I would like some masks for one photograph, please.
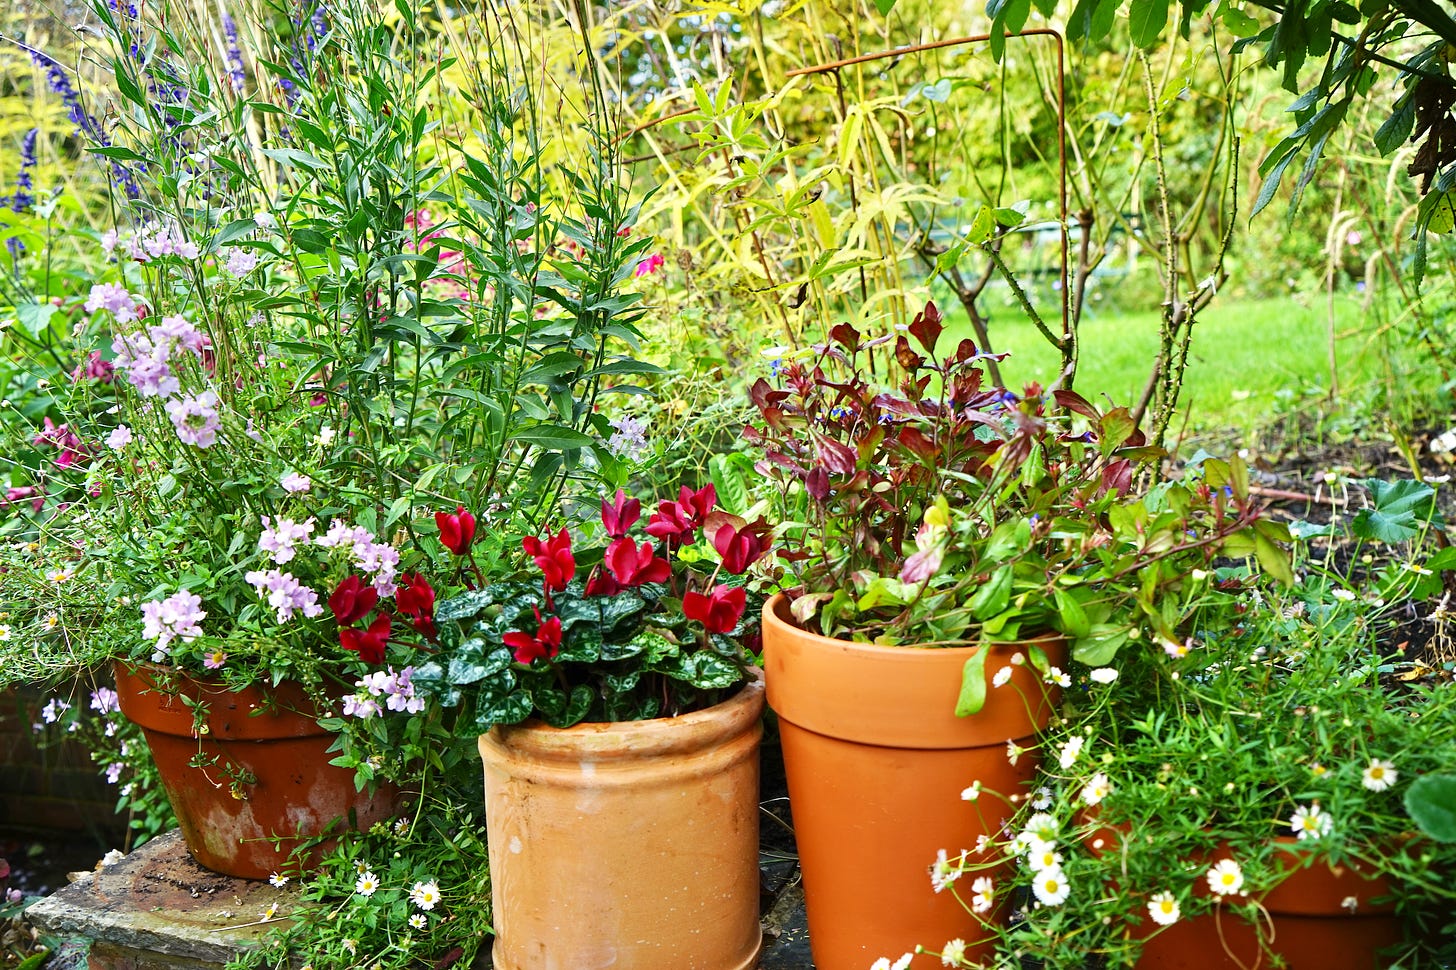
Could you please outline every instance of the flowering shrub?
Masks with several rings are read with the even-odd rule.
[[[1194,614],[1211,605],[1188,577],[1211,569],[1217,556],[1254,556],[1277,575],[1288,576],[1288,561],[1276,542],[1289,539],[1286,527],[1261,518],[1241,461],[1208,460],[1185,482],[1135,488],[1136,463],[1161,454],[1148,449],[1125,408],[1102,412],[1074,393],[1028,387],[1023,397],[985,384],[982,355],[968,339],[947,354],[937,355],[942,319],[930,302],[902,336],[869,340],[842,323],[808,361],[787,361],[778,370],[779,388],[760,378],[750,392],[764,424],[744,431],[763,451],[757,469],[777,486],[779,531],[799,588],[791,592],[794,617],[826,634],[882,643],[935,646],[1021,639],[1054,630],[1071,641],[1073,658],[1088,665],[1104,665],[1144,626],[1153,641],[1173,650],[1186,641]],[[967,665],[958,712],[978,711],[986,691],[983,650]],[[892,358],[902,375],[895,390],[874,381],[869,363],[875,349]],[[1047,674],[1043,652],[1032,647],[1029,659]]]
[[[584,721],[619,721],[671,716],[714,704],[746,679],[757,616],[749,609],[745,575],[771,551],[764,522],[751,523],[718,510],[713,485],[695,491],[683,486],[676,500],[662,500],[640,531],[648,537],[639,543],[632,531],[642,517],[642,503],[621,491],[601,504],[601,526],[609,542],[585,577],[580,575],[571,532],[565,528],[543,540],[528,536],[522,543],[540,575],[538,580],[500,582],[443,601],[434,618],[441,626],[441,657],[418,668],[414,681],[431,686],[450,705],[465,704],[460,729],[480,734],[494,724],[513,724],[534,716],[558,727]]]

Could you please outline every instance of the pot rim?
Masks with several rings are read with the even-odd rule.
[[[554,727],[535,719],[512,725],[497,725],[479,739],[482,746],[489,744],[549,760],[578,760],[586,750],[606,752],[615,749],[630,749],[637,757],[648,757],[698,749],[741,734],[760,721],[764,705],[764,676],[761,668],[750,667],[750,678],[732,697],[705,709],[671,717],[612,722],[584,722],[565,728]]]

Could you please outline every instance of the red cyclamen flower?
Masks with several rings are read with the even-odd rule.
[[[746,591],[741,587],[731,587],[725,584],[719,584],[707,595],[691,591],[685,594],[683,600],[684,615],[689,619],[702,622],[709,633],[726,634],[736,626],[746,607]]]
[[[641,502],[634,498],[629,499],[624,491],[619,489],[616,494],[613,503],[609,505],[606,499],[602,499],[602,521],[608,535],[614,539],[623,537],[631,527],[640,518]]]
[[[671,542],[687,543],[691,540],[696,529],[702,526],[707,516],[716,505],[716,489],[711,484],[696,492],[683,485],[678,501],[660,501],[658,511],[652,515],[646,528],[647,532],[657,538]]]
[[[328,603],[340,627],[347,627],[361,619],[375,607],[379,598],[377,590],[357,576],[351,575],[341,582],[338,588],[329,596]]]
[[[522,632],[509,632],[503,635],[503,642],[513,650],[516,661],[524,665],[529,665],[537,659],[550,659],[555,657],[561,645],[563,632],[560,618],[553,616],[542,622],[539,608],[533,608],[538,625],[535,636]]]
[[[544,544],[539,538],[528,536],[523,539],[522,544],[524,550],[543,572],[547,591],[564,591],[575,575],[576,565],[571,547],[571,537],[564,527],[556,536],[549,538]]]
[[[663,583],[671,576],[671,568],[668,560],[656,557],[651,543],[643,543],[639,549],[630,537],[623,537],[610,544],[604,555],[604,564],[622,586],[636,586],[646,583]]]
[[[422,575],[416,572],[401,574],[395,596],[396,605],[400,613],[410,617],[413,627],[431,641],[436,640],[437,632],[433,619],[435,604],[435,593],[432,587]]]
[[[615,596],[622,588],[609,572],[605,571],[602,566],[598,565],[591,572],[587,581],[585,590],[586,596]]]
[[[769,542],[764,533],[764,526],[761,520],[740,530],[730,523],[724,523],[713,536],[714,547],[722,558],[725,569],[734,574],[742,574],[769,550]]]
[[[340,631],[340,642],[344,649],[358,653],[361,659],[370,664],[380,664],[384,662],[387,643],[390,635],[391,615],[382,611],[365,631],[350,627]]]
[[[475,517],[461,506],[457,506],[456,513],[436,512],[435,519],[439,533],[440,540],[454,555],[461,556],[466,555],[474,539],[476,522]]]

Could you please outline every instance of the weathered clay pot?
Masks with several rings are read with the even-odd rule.
[[[329,764],[335,735],[318,727],[319,712],[300,685],[286,682],[273,689],[257,685],[236,693],[222,684],[178,675],[168,682],[158,667],[115,664],[117,692],[122,713],[142,728],[189,851],[202,866],[227,875],[258,880],[283,869],[299,842],[327,834],[338,826],[366,828],[393,815],[397,790],[385,785],[374,791],[356,792],[353,771]],[[322,850],[315,850],[304,863],[312,865]],[[199,756],[210,764],[192,768]]]
[[[561,730],[533,722],[495,728],[481,738],[495,932],[492,963],[499,970],[742,970],[756,966],[760,949],[758,845],[759,744],[764,696],[761,674],[735,696],[709,709],[677,717],[633,722],[588,723]]]
[[[993,948],[983,923],[948,891],[934,893],[928,870],[941,849],[953,856],[975,847],[979,835],[996,836],[1006,797],[1026,789],[1038,761],[1030,752],[1009,763],[1007,741],[1027,747],[1049,718],[1057,697],[1029,664],[1014,666],[1010,683],[989,690],[984,710],[964,719],[953,714],[964,664],[979,648],[886,647],[833,639],[805,631],[793,622],[786,597],[777,595],[764,606],[763,633],[768,702],[778,715],[815,966],[821,970],[864,970],[880,956],[894,960],[922,945],[934,951],[956,937],[970,944],[965,953],[972,962],[989,956]],[[1018,647],[997,645],[985,668],[988,677],[1010,662]],[[1064,663],[1064,643],[1054,640],[1042,643],[1053,664]],[[961,792],[979,780],[985,793],[973,804],[962,800]],[[914,956],[913,969],[939,967],[938,956]],[[969,904],[970,886],[957,886]]]
[[[1300,869],[1295,856],[1287,856],[1290,874],[1258,901],[1269,915],[1256,926],[1223,909],[1177,923],[1148,938],[1136,967],[1140,970],[1266,970],[1274,965],[1271,955],[1277,955],[1288,970],[1383,970],[1389,963],[1376,957],[1379,950],[1398,944],[1403,937],[1401,920],[1395,915],[1394,888],[1387,879],[1364,872],[1357,866],[1334,867],[1318,863]],[[1294,846],[1294,837],[1280,837],[1277,841]],[[1198,884],[1195,892],[1207,897],[1206,888]],[[1227,852],[1219,852],[1212,861],[1228,857]]]

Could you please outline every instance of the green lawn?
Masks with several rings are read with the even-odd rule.
[[[1266,419],[1280,400],[1315,389],[1321,393],[1330,386],[1327,312],[1323,295],[1305,305],[1291,297],[1248,301],[1218,300],[1201,315],[1193,336],[1181,405],[1189,411],[1192,426],[1254,427]],[[1158,313],[1153,312],[1085,317],[1082,327],[1082,355],[1075,386],[1085,397],[1131,405],[1145,384],[1157,346]],[[1008,307],[993,318],[990,336],[997,350],[1010,350],[1013,356],[1002,364],[1002,378],[1014,389],[1030,380],[1049,381],[1057,374],[1059,356],[1021,314]],[[1371,337],[1372,326],[1362,326],[1362,304],[1351,297],[1338,297],[1335,302],[1339,385],[1343,394],[1364,389],[1386,373],[1379,340]],[[959,313],[952,313],[957,338],[970,330]]]

